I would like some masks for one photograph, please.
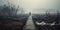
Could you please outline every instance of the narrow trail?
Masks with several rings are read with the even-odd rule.
[[[32,18],[32,16],[29,16],[28,20],[24,28],[24,30],[37,30],[34,25]]]

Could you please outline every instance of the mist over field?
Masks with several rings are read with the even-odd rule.
[[[18,10],[23,9],[24,12],[22,13],[30,13],[28,12],[37,13],[45,13],[45,11],[48,11],[54,13],[58,10],[59,12],[60,10],[60,0],[0,0],[0,6],[5,4],[8,5],[8,2],[11,4],[16,6],[16,9],[19,5],[20,9]],[[22,12],[18,11],[18,14]]]

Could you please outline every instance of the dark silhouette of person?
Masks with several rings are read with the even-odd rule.
[[[29,12],[29,15],[31,15],[31,12]]]

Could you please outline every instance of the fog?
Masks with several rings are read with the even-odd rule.
[[[0,5],[7,4],[8,4],[8,2],[16,6],[17,7],[18,6],[24,10],[24,13],[30,13],[28,12],[37,13],[45,13],[45,11],[54,12],[54,14],[57,10],[60,11],[60,0],[0,0]],[[19,12],[20,12],[20,11],[19,10]],[[19,14],[19,13],[18,12],[18,14]]]

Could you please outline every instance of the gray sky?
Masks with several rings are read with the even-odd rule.
[[[25,10],[25,13],[31,12],[34,13],[39,13],[44,12],[48,10],[52,12],[56,12],[56,10],[59,10],[60,12],[60,0],[0,0],[0,5],[5,4],[7,4],[7,1],[17,6],[19,5],[19,6]],[[4,2],[4,3],[3,4],[3,2]],[[52,10],[51,11],[51,9],[52,9]]]

